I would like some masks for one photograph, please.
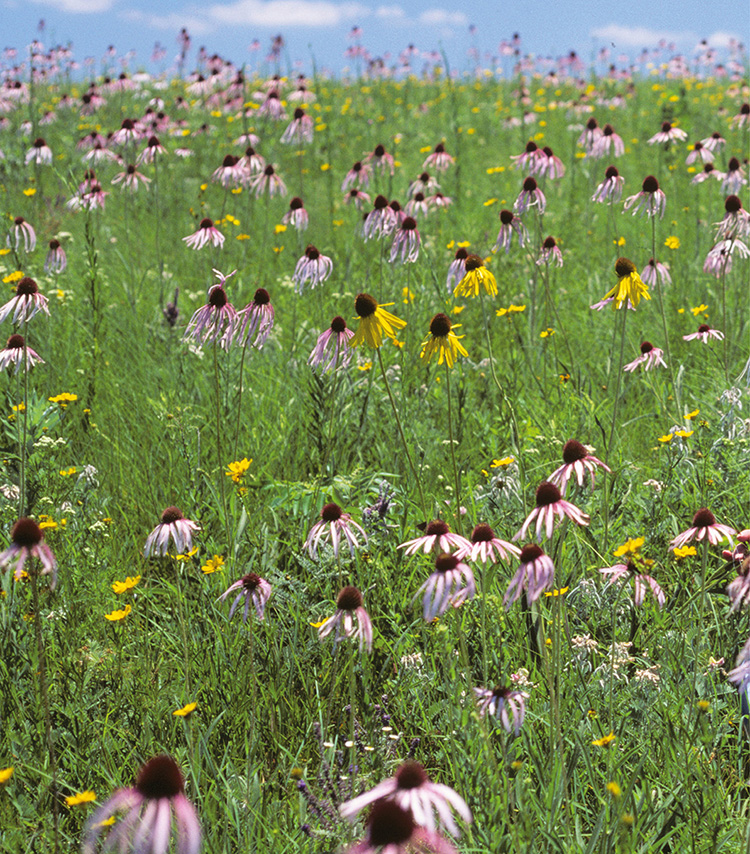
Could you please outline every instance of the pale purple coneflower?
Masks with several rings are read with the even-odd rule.
[[[247,183],[251,176],[261,172],[265,169],[266,163],[265,158],[256,151],[252,146],[248,146],[244,155],[240,158],[240,162],[246,172],[245,182]]]
[[[430,781],[422,765],[416,761],[408,760],[398,767],[393,777],[382,782],[369,791],[341,804],[339,811],[344,818],[352,818],[369,805],[389,803],[397,805],[401,810],[410,811],[419,826],[433,833],[439,827],[445,828],[451,835],[457,836],[459,831],[450,809],[455,809],[465,823],[471,823],[472,819],[471,813],[465,801],[452,789],[448,786]],[[395,854],[386,848],[381,854]]]
[[[514,210],[517,214],[522,215],[528,211],[531,207],[536,207],[540,215],[544,213],[546,205],[546,198],[543,192],[539,187],[534,177],[527,177],[522,184],[522,188],[514,204]]]
[[[722,148],[726,143],[726,141],[719,132],[713,132],[710,136],[700,141],[703,147],[712,153]]]
[[[441,553],[436,557],[434,570],[425,582],[418,590],[414,597],[416,599],[422,596],[423,612],[424,619],[429,622],[443,615],[449,606],[458,607],[467,599],[473,597],[476,592],[476,585],[471,568],[454,554]]]
[[[384,799],[375,802],[367,817],[366,838],[348,847],[343,854],[458,854],[458,849],[449,841],[435,831],[431,831],[417,824],[411,810],[402,808],[395,800]]]
[[[725,214],[721,222],[715,224],[717,226],[716,237],[717,241],[724,240],[730,240],[750,235],[750,215],[744,208],[740,199],[737,195],[731,194],[725,200]]]
[[[0,323],[12,316],[13,325],[29,322],[40,310],[49,315],[48,300],[39,290],[36,281],[28,276],[25,276],[19,280],[15,290],[15,296],[8,302],[0,308]]]
[[[583,147],[586,153],[590,154],[597,140],[602,134],[602,130],[599,126],[596,117],[590,117],[587,122],[577,141],[577,145]]]
[[[659,608],[664,606],[666,598],[661,586],[649,575],[643,572],[637,564],[631,561],[626,564],[619,564],[598,570],[605,576],[609,576],[608,584],[625,583],[631,579],[634,579],[634,605],[640,607],[644,604],[646,592],[650,590]]]
[[[52,151],[43,138],[40,137],[35,140],[33,144],[26,153],[25,158],[25,166],[33,163],[36,165],[48,165],[52,163],[53,156]]]
[[[296,231],[301,232],[305,231],[308,227],[309,223],[309,216],[302,199],[296,196],[290,201],[289,208],[282,218],[282,224],[287,225],[291,225]]]
[[[565,173],[565,167],[560,158],[554,154],[553,149],[546,145],[542,150],[544,157],[540,164],[539,173],[542,177],[547,177],[551,179],[555,179],[562,178]]]
[[[408,188],[407,195],[411,197],[420,191],[424,195],[438,191],[440,187],[436,179],[426,171],[420,174],[418,178],[411,182]]]
[[[363,205],[369,204],[371,200],[368,194],[356,188],[351,188],[345,195],[343,199],[344,204],[348,204],[353,203],[358,210],[362,210]]]
[[[543,241],[540,252],[540,256],[535,263],[539,266],[544,265],[548,265],[553,262],[559,267],[563,267],[563,257],[560,249],[554,237],[549,236]]]
[[[549,482],[558,487],[564,496],[569,479],[574,476],[580,488],[583,484],[584,475],[588,472],[591,477],[591,486],[594,487],[595,479],[595,469],[600,468],[607,472],[611,472],[610,468],[604,463],[593,455],[582,443],[575,439],[570,439],[564,445],[562,454],[563,460],[563,465],[556,469],[549,477]]]
[[[313,119],[301,108],[297,107],[294,111],[292,120],[283,133],[280,140],[283,144],[297,144],[299,145],[311,143],[313,139],[314,129]]]
[[[453,201],[451,197],[447,196],[440,192],[436,192],[425,199],[428,210],[436,209],[441,210],[445,210],[453,204]]]
[[[221,595],[217,601],[222,601],[235,592],[239,591],[233,602],[228,615],[230,621],[239,606],[244,601],[243,623],[247,621],[252,605],[259,621],[263,621],[265,608],[272,591],[270,583],[254,573],[249,573],[235,582]]]
[[[385,148],[382,144],[378,144],[370,153],[366,155],[365,162],[380,170],[382,174],[388,174],[392,176],[395,170],[395,165],[393,156],[387,152]]]
[[[366,242],[372,238],[382,238],[391,234],[397,225],[398,219],[397,214],[383,195],[378,195],[373,202],[373,210],[368,213],[364,221],[363,230],[363,236]]]
[[[93,182],[88,191],[74,195],[66,204],[69,209],[74,211],[85,210],[102,210],[105,208],[106,198],[109,194],[101,186],[98,182]]]
[[[33,226],[22,217],[18,216],[14,218],[13,226],[7,238],[6,245],[17,250],[23,249],[27,253],[32,252],[36,246],[36,234]]]
[[[426,201],[423,193],[417,192],[406,202],[404,210],[407,215],[415,218],[420,215],[426,217],[429,212],[429,208]]]
[[[399,545],[398,548],[404,548],[407,556],[415,554],[421,550],[425,555],[432,551],[437,554],[471,545],[465,537],[451,532],[447,524],[443,520],[437,519],[427,523],[422,536]]]
[[[550,587],[553,583],[555,567],[551,557],[545,554],[537,544],[528,544],[521,549],[519,569],[512,579],[504,595],[504,603],[507,609],[519,598],[524,590],[530,603],[539,598],[544,590]]]
[[[182,238],[188,247],[199,250],[209,243],[215,247],[221,248],[225,242],[225,237],[216,227],[212,219],[204,217],[201,221],[197,230],[192,234]]]
[[[443,143],[439,143],[434,150],[425,160],[422,169],[433,168],[438,172],[446,171],[455,161],[453,157],[445,151],[445,147]]]
[[[695,340],[699,340],[706,344],[712,339],[720,341],[724,339],[724,333],[711,327],[707,324],[701,324],[696,332],[688,335],[683,335],[683,339],[687,341]]]
[[[121,128],[113,133],[111,139],[112,144],[117,145],[124,145],[129,143],[138,141],[143,136],[138,128],[137,123],[131,119],[124,119],[121,124]]]
[[[735,668],[727,674],[727,680],[731,683],[737,686],[738,690],[741,695],[750,687],[750,639],[748,639],[737,656]]]
[[[115,161],[120,162],[120,157],[113,151],[107,147],[105,143],[98,142],[83,156],[83,161],[87,163],[98,164],[107,161]]]
[[[635,215],[641,212],[645,212],[649,218],[658,214],[660,219],[663,217],[666,201],[666,197],[663,191],[660,189],[658,181],[655,177],[650,175],[645,178],[642,184],[642,190],[638,193],[627,198],[624,203],[624,211],[633,208],[632,214]]]
[[[332,319],[329,329],[325,330],[318,338],[315,346],[308,360],[308,364],[314,369],[319,369],[321,373],[325,373],[332,369],[346,368],[351,360],[352,351],[347,342],[354,336],[354,332],[348,328],[344,318],[337,316]]]
[[[287,192],[286,185],[273,166],[268,164],[261,173],[255,176],[252,180],[250,185],[254,192],[256,197],[260,197],[266,192],[270,198],[276,195],[285,196]]]
[[[330,543],[335,557],[338,558],[339,552],[339,546],[342,540],[348,545],[350,557],[354,557],[355,550],[361,545],[357,537],[357,532],[362,535],[365,545],[368,537],[362,527],[353,521],[351,515],[343,512],[342,508],[334,503],[328,503],[322,508],[319,521],[312,526],[305,541],[303,548],[307,549],[311,557],[315,559],[321,543]]]
[[[446,282],[448,291],[452,292],[465,275],[465,262],[469,253],[465,247],[459,247],[456,251],[455,255],[449,266]]]
[[[218,339],[223,348],[227,350],[235,335],[236,311],[229,299],[224,288],[225,281],[234,274],[236,270],[225,276],[218,271],[214,270],[220,281],[209,288],[207,303],[196,311],[189,322],[183,335],[183,342],[192,340],[201,345],[213,342]]]
[[[727,588],[727,593],[732,604],[730,609],[730,613],[735,611],[745,605],[750,604],[750,557],[747,556],[747,546],[745,542],[740,542],[734,551],[740,550],[741,562],[738,576],[730,582]]]
[[[494,248],[496,252],[501,247],[505,249],[506,253],[510,251],[513,234],[516,233],[519,246],[523,247],[526,239],[528,239],[528,231],[520,218],[516,214],[509,210],[502,210],[499,215],[501,224],[496,243]]]
[[[532,175],[540,173],[542,166],[546,160],[546,156],[533,140],[530,140],[521,154],[511,156],[512,168],[522,169]]]
[[[192,546],[192,533],[201,529],[199,525],[193,521],[186,519],[178,508],[173,505],[165,509],[161,515],[161,521],[148,536],[144,549],[144,557],[163,557],[167,555],[168,546],[170,538],[174,541],[176,552],[181,554],[190,550]]]
[[[257,111],[257,115],[263,117],[269,117],[276,122],[287,118],[287,114],[277,91],[275,89],[268,92],[266,99],[260,106]]]
[[[722,181],[722,191],[726,193],[735,194],[739,193],[742,187],[748,183],[743,169],[738,158],[732,157],[728,164],[727,171]]]
[[[674,141],[682,141],[687,139],[687,133],[679,127],[673,126],[671,122],[666,121],[662,123],[660,131],[653,135],[646,143],[650,145],[659,144],[668,144]]]
[[[10,366],[15,365],[15,373],[18,374],[23,364],[27,371],[36,364],[44,362],[38,354],[25,343],[25,339],[20,334],[14,334],[9,337],[4,348],[0,352],[0,370],[4,370]]]
[[[82,847],[83,854],[94,854],[100,834],[108,831],[102,850],[107,851],[115,849],[120,852],[133,852],[139,854],[166,854],[170,844],[173,820],[176,830],[176,850],[181,854],[198,854],[201,846],[201,828],[194,808],[184,793],[184,778],[179,768],[172,758],[165,754],[153,758],[143,766],[133,787],[119,790],[92,814],[88,822]],[[125,813],[120,819],[112,823],[117,813]]]
[[[144,150],[140,152],[136,160],[137,165],[151,164],[155,161],[156,157],[167,153],[167,149],[161,144],[159,138],[155,135],[151,135]]]
[[[226,155],[222,161],[222,165],[212,172],[212,180],[219,183],[226,189],[240,187],[246,176],[246,170],[239,157],[232,155]]]
[[[24,567],[27,560],[38,559],[41,566],[41,575],[51,575],[50,586],[51,591],[55,588],[57,577],[57,562],[54,554],[51,549],[44,541],[43,532],[35,520],[27,517],[21,517],[15,523],[11,532],[11,545],[0,554],[0,569],[7,570],[13,563],[14,579],[19,580],[23,577]]]
[[[650,258],[647,264],[643,268],[641,275],[642,282],[653,288],[659,281],[662,285],[671,284],[671,278],[668,266],[652,258]]]
[[[732,271],[733,257],[735,253],[741,258],[750,257],[750,250],[744,242],[736,238],[722,240],[715,244],[707,254],[703,267],[703,271],[718,278]]]
[[[474,527],[470,539],[467,544],[458,548],[454,553],[457,558],[461,559],[468,558],[474,562],[495,563],[499,560],[509,560],[509,554],[516,557],[520,556],[520,548],[514,544],[498,538],[491,527],[487,524],[480,523]]]
[[[345,192],[356,184],[358,187],[363,188],[369,185],[372,169],[368,164],[356,161],[347,173],[341,186],[342,192]]]
[[[492,689],[482,688],[474,688],[474,692],[480,717],[491,717],[496,718],[507,732],[513,731],[516,736],[518,736],[525,717],[526,709],[526,701],[530,695],[526,692],[504,686],[499,686]]]
[[[589,154],[594,158],[598,158],[607,156],[611,154],[616,157],[623,156],[625,147],[622,139],[614,130],[610,124],[606,124],[597,138]]]
[[[598,185],[596,190],[592,197],[591,201],[602,203],[610,203],[617,202],[621,197],[625,178],[620,175],[618,168],[611,165],[605,170],[605,178],[603,182]]]
[[[391,263],[398,262],[403,264],[416,262],[418,258],[421,240],[416,221],[412,216],[406,216],[401,222],[399,227],[394,236],[389,259]]]
[[[152,180],[139,172],[134,164],[129,164],[125,171],[117,174],[111,181],[112,185],[122,184],[122,188],[132,192],[137,192],[140,183],[147,187]]]
[[[257,350],[261,349],[265,343],[274,325],[275,313],[268,291],[263,288],[257,288],[252,301],[243,309],[236,313],[235,324],[235,332],[238,346],[243,347],[246,341]]]
[[[368,653],[372,651],[373,635],[373,629],[371,620],[364,606],[361,592],[355,586],[346,586],[339,591],[336,605],[337,609],[336,613],[321,624],[318,629],[318,635],[321,640],[335,630],[334,643],[334,648],[343,637],[358,639],[361,653],[365,647]]]
[[[66,269],[67,263],[67,259],[66,254],[60,243],[56,238],[49,241],[49,248],[44,265],[44,273],[61,273]]]
[[[532,524],[536,520],[536,536],[540,541],[544,529],[547,539],[551,539],[556,520],[569,519],[579,525],[588,525],[590,520],[589,516],[569,502],[563,499],[561,492],[555,484],[548,481],[543,481],[536,490],[536,506],[528,516],[520,529],[512,539],[516,541],[524,537]]]
[[[700,141],[695,143],[693,147],[688,154],[686,160],[686,165],[691,165],[698,160],[701,164],[712,163],[714,159],[714,155],[712,151]]]
[[[674,538],[669,545],[673,548],[680,548],[693,540],[701,541],[705,539],[712,545],[717,545],[721,539],[727,539],[731,542],[732,536],[736,533],[734,529],[728,526],[717,523],[715,517],[711,511],[706,508],[702,508],[694,514],[691,527]]]
[[[645,371],[659,366],[667,367],[663,357],[663,350],[654,346],[649,341],[643,341],[640,346],[641,354],[634,360],[623,367],[624,372],[633,372],[642,364]]]
[[[750,103],[744,102],[739,111],[731,120],[732,127],[741,127],[750,125]]]
[[[302,294],[305,283],[309,281],[310,287],[314,289],[318,285],[327,280],[331,274],[333,267],[332,261],[328,256],[322,255],[313,244],[308,244],[304,253],[297,262],[292,279],[296,286],[296,293]]]

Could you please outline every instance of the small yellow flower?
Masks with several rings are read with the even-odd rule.
[[[691,412],[685,415],[684,418],[687,420],[692,420],[699,414],[700,410],[696,409]]]
[[[309,625],[314,628],[319,628],[327,621],[324,619],[318,622],[310,622]]]
[[[413,304],[415,297],[414,293],[406,286],[402,287],[402,299],[403,303],[408,305]]]
[[[284,224],[276,224],[274,230],[276,235],[284,232],[287,230],[287,226]]]
[[[59,404],[62,409],[66,408],[68,404],[78,400],[78,396],[74,394],[64,392],[53,397],[48,398],[49,402],[55,403]]]
[[[696,548],[692,546],[686,546],[681,547],[677,547],[673,549],[673,553],[677,559],[682,559],[689,556],[693,556],[697,554]]]
[[[87,790],[65,798],[66,804],[70,807],[92,802],[96,800],[96,793],[90,790]]]
[[[614,551],[614,557],[621,557],[625,555],[635,555],[639,553],[641,548],[644,544],[646,538],[640,537],[639,538],[629,539],[621,546]]]
[[[481,285],[489,296],[494,297],[498,294],[496,277],[485,267],[483,259],[477,255],[471,254],[466,258],[465,265],[466,273],[454,290],[454,297],[478,297]]]
[[[483,203],[485,207],[491,206],[498,202],[497,198],[490,198]]]
[[[699,700],[696,705],[699,712],[704,714],[709,712],[711,707],[709,701],[705,700]]]
[[[507,308],[496,309],[496,315],[500,317],[510,314],[524,312],[527,305],[516,305],[512,304]]]
[[[382,345],[384,335],[395,341],[397,331],[406,326],[406,322],[384,309],[394,303],[379,305],[373,297],[365,293],[359,293],[355,300],[355,310],[360,320],[359,326],[356,333],[348,342],[348,347],[356,347],[366,342],[370,348],[379,349]]]
[[[694,316],[697,316],[707,311],[708,307],[706,304],[701,304],[697,306],[692,308],[691,307],[691,311]]]
[[[208,560],[206,564],[201,567],[201,571],[205,574],[210,574],[224,569],[225,563],[224,558],[219,555],[215,555]]]
[[[23,272],[19,271],[15,271],[3,277],[2,282],[5,284],[12,284],[19,281],[24,278]]]
[[[241,460],[229,463],[227,467],[226,476],[230,477],[234,483],[239,484],[243,479],[253,460],[251,459],[244,458]]]
[[[544,594],[545,597],[560,597],[565,595],[569,591],[569,587],[566,586],[565,588],[555,589],[551,591],[545,591]]]
[[[495,468],[507,466],[513,463],[516,459],[512,456],[507,456],[500,459],[495,459],[491,462],[490,467]]]
[[[694,431],[692,430],[686,431],[688,430],[676,430],[673,435],[683,438],[688,438],[693,435]]]
[[[104,615],[108,621],[118,621],[122,620],[130,614],[132,610],[131,604],[126,604],[123,609],[115,610],[108,614]]]
[[[677,250],[680,246],[680,239],[675,236],[669,236],[665,241],[665,246],[672,250]]]
[[[12,776],[14,772],[14,767],[11,766],[0,770],[0,784],[4,784],[8,782]]]
[[[322,164],[321,163],[320,170],[323,171],[328,171],[330,168],[330,164],[326,163]]]
[[[183,717],[187,717],[195,710],[197,706],[197,702],[191,702],[186,705],[180,709],[173,711],[173,716]]]
[[[451,322],[448,316],[442,312],[434,316],[430,325],[430,335],[423,343],[419,358],[429,361],[438,353],[438,365],[445,361],[449,369],[453,366],[457,355],[468,356],[467,352],[453,331]]]
[[[647,286],[640,277],[634,264],[628,258],[620,257],[615,264],[615,271],[618,277],[618,284],[605,295],[605,299],[613,297],[613,309],[619,309],[623,303],[629,302],[635,309],[642,298],[647,300],[651,299]]]
[[[615,782],[609,782],[606,786],[607,790],[613,798],[617,799],[621,797],[622,792],[620,786]]]
[[[663,443],[667,443],[671,442],[673,438],[673,433],[669,433],[662,436],[658,437],[658,441]]]
[[[33,197],[36,193],[36,189],[34,188],[28,188],[23,191],[24,196],[29,197]]]
[[[545,338],[550,337],[555,334],[555,329],[549,327],[539,333],[541,338]]]
[[[626,244],[626,240],[624,237],[620,237],[614,244],[620,247],[627,245]]]
[[[186,553],[175,555],[168,554],[169,557],[179,561],[186,561],[198,553],[199,549],[198,546],[194,546],[191,550]]]
[[[634,816],[629,813],[624,813],[620,819],[621,822],[624,827],[629,828],[634,824]]]
[[[125,581],[114,581],[111,586],[114,592],[118,595],[132,589],[137,586],[141,579],[140,575],[132,577],[126,577]]]
[[[599,739],[592,741],[592,746],[602,747],[608,749],[612,743],[616,740],[616,736],[614,734],[611,730],[610,734],[606,735]]]
[[[68,477],[76,474],[77,472],[76,467],[69,467],[68,469],[60,470],[59,474],[63,477]]]
[[[236,239],[241,241],[250,239],[250,235],[243,233],[236,235]]]

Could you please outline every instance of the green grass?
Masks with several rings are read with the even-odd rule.
[[[24,216],[39,235],[35,253],[0,255],[9,299],[15,270],[33,277],[51,304],[24,332],[44,362],[20,380],[6,371],[2,421],[2,482],[18,487],[23,455],[26,504],[0,496],[0,516],[7,539],[19,514],[53,523],[44,531],[60,565],[54,593],[41,578],[39,610],[34,614],[31,583],[4,573],[0,620],[0,768],[15,768],[0,790],[0,844],[7,851],[54,851],[57,812],[58,850],[76,849],[92,805],[67,807],[64,797],[92,789],[101,804],[156,753],[169,752],[180,764],[210,852],[335,852],[363,832],[334,817],[338,802],[376,785],[410,755],[466,799],[475,817],[457,844],[462,852],[738,852],[746,840],[748,754],[736,691],[724,678],[749,633],[746,613],[730,614],[726,586],[736,573],[712,546],[702,580],[701,552],[678,560],[668,545],[703,505],[738,531],[748,526],[747,260],[719,280],[701,271],[725,202],[718,181],[692,186],[685,142],[666,148],[646,144],[665,119],[678,121],[693,142],[719,130],[728,140],[716,166],[747,153],[747,132],[729,125],[745,95],[733,83],[654,77],[627,85],[597,79],[587,88],[527,79],[535,123],[516,128],[518,81],[313,81],[316,137],[303,151],[278,143],[285,125],[196,101],[188,113],[173,106],[185,85],[172,79],[165,90],[106,94],[107,104],[89,118],[61,108],[53,125],[36,126],[64,92],[80,98],[80,84],[36,86],[31,103],[12,112],[0,139],[0,205],[9,218]],[[467,536],[478,521],[510,540],[534,505],[534,490],[560,463],[562,445],[572,437],[593,446],[614,472],[566,496],[592,517],[588,528],[565,524],[544,547],[555,560],[555,595],[505,609],[502,597],[516,566],[476,567],[478,596],[427,625],[414,595],[433,567],[428,557],[407,558],[396,546],[419,535],[416,525],[439,515]],[[454,205],[419,222],[423,245],[415,265],[391,266],[388,245],[356,236],[361,213],[342,203],[341,182],[353,163],[382,142],[398,161],[394,176],[377,176],[366,192],[406,201],[407,187],[441,139],[457,163],[438,179]],[[104,211],[71,213],[65,205],[83,178],[79,137],[141,115],[153,93],[182,128],[158,133],[167,150],[150,187],[128,196],[109,181],[123,167],[102,163],[95,168],[108,197]],[[320,377],[306,365],[316,338],[338,314],[356,329],[354,297],[366,291],[407,322],[396,347],[388,340],[380,352],[427,507],[422,505],[375,353],[360,348],[348,369]],[[212,267],[230,273],[226,292],[239,310],[264,286],[277,312],[274,331],[262,350],[197,351],[180,337],[214,279]],[[670,267],[672,283],[626,318],[623,360],[635,359],[643,339],[669,351],[669,369],[620,374],[621,312],[589,310],[615,284],[614,261],[624,254],[642,271],[654,250]],[[525,215],[530,243],[492,256],[502,208],[511,208],[526,173],[509,168],[530,137],[553,148],[568,168],[563,179],[543,181],[548,210]],[[393,491],[386,522],[354,556],[309,558],[302,545],[324,502],[335,501],[359,523],[384,484]],[[232,140],[251,129],[290,190],[286,199],[233,194],[210,180],[225,155],[244,152]],[[613,550],[635,536],[668,598],[665,609],[632,607],[632,586],[607,588],[598,569],[617,563]],[[372,654],[319,639],[313,626],[332,614],[342,584],[359,586],[376,631]],[[493,380],[480,300],[455,300],[444,282],[460,241],[485,258],[498,281],[499,296],[484,303],[500,393]],[[653,173],[668,196],[665,218],[655,222],[589,201],[611,161],[626,178],[624,198]],[[448,312],[467,351],[450,373],[454,449],[464,516],[457,517],[444,368],[419,359],[420,347],[437,312]],[[521,671],[531,684],[526,720],[517,739],[477,715],[472,688],[502,684]],[[169,504],[200,524],[196,553],[183,560],[142,558],[145,539]],[[274,587],[264,621],[232,619],[219,595],[246,572],[256,572]],[[610,120],[627,145],[623,158],[592,160],[575,143],[592,107],[601,125]],[[290,275],[308,242],[334,261],[325,284],[297,295]],[[220,222],[225,247],[192,252],[182,241],[205,216]],[[302,196],[311,218],[304,236],[278,227],[292,195]],[[46,241],[56,235],[68,254],[68,269],[56,278],[43,272]],[[55,154],[50,167],[24,166],[24,152],[41,133]],[[563,249],[563,269],[536,266],[538,246],[550,234]],[[53,752],[49,748],[36,626],[43,639]],[[683,341],[702,321],[725,332],[725,342]],[[239,485],[224,474],[230,461],[254,460]],[[177,287],[179,319],[172,329],[161,312]],[[138,575],[138,585],[117,596],[111,584]],[[226,562],[215,574],[200,571],[215,554]],[[63,391],[78,397],[64,408],[48,399]],[[132,610],[122,621],[103,618],[128,604]],[[198,706],[186,719],[172,714],[191,701]],[[660,441],[675,425],[692,435]],[[613,732],[609,749],[591,743]],[[525,311],[496,316],[513,303]]]

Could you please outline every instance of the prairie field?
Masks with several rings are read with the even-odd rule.
[[[737,853],[748,847],[750,523],[749,113],[747,81],[721,67],[668,59],[633,74],[596,74],[573,68],[453,74],[438,60],[422,73],[361,72],[348,78],[246,72],[217,56],[160,77],[115,69],[73,73],[62,55],[33,53],[3,62],[0,92],[0,278],[3,288],[0,363],[0,849],[9,852],[316,852]]]

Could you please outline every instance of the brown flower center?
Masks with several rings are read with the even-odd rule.
[[[709,527],[715,524],[716,520],[712,512],[706,508],[702,508],[696,512],[693,518],[693,527],[698,528],[704,528]]]
[[[583,459],[588,455],[586,448],[577,439],[570,439],[565,443],[563,450],[563,459],[566,464],[571,464]]]
[[[536,501],[537,507],[545,507],[556,503],[560,501],[562,497],[558,487],[548,481],[543,481],[536,490]]]
[[[332,319],[330,326],[330,329],[336,334],[341,334],[346,330],[347,326],[346,322],[343,317],[337,316]]]
[[[321,509],[321,519],[325,522],[334,522],[339,520],[343,514],[343,512],[340,506],[334,503],[328,503]]]
[[[365,293],[360,293],[355,300],[355,311],[359,317],[365,319],[374,315],[377,309],[377,303],[373,297]]]
[[[621,278],[631,275],[636,272],[636,267],[630,259],[623,257],[617,259],[615,266],[615,271],[618,277]]]
[[[447,524],[442,520],[437,519],[430,522],[425,529],[425,536],[441,536],[449,533],[450,530]]]
[[[544,554],[543,550],[537,544],[529,544],[522,548],[520,556],[520,562],[523,564],[530,563],[536,560]]]
[[[13,527],[11,534],[11,538],[14,544],[21,547],[29,548],[39,544],[43,537],[42,531],[36,521],[28,517],[24,517],[17,520]]]
[[[451,322],[447,315],[443,313],[438,313],[433,318],[430,324],[430,333],[435,337],[447,337],[451,330]]]
[[[345,586],[339,593],[337,599],[337,609],[345,611],[354,611],[363,606],[363,599],[359,590],[353,586]]]
[[[477,524],[473,530],[471,536],[471,543],[491,542],[495,537],[493,529],[487,524]]]
[[[177,521],[184,519],[182,512],[176,506],[170,506],[164,510],[161,516],[161,520],[162,524],[171,524]]]
[[[659,189],[659,185],[658,181],[654,176],[650,175],[645,178],[642,185],[642,192],[651,194],[656,193]]]
[[[152,759],[144,765],[138,776],[135,787],[141,795],[149,799],[172,798],[184,791],[184,781],[181,771],[172,758],[166,755],[160,755]]]

